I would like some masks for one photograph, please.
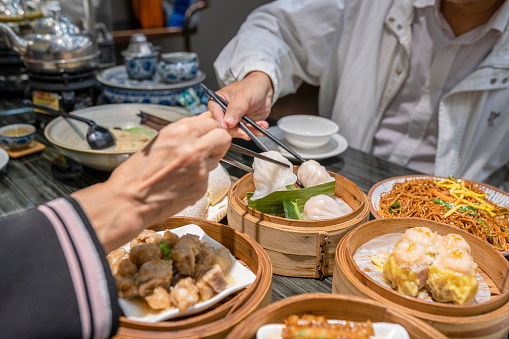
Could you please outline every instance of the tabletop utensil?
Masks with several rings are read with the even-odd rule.
[[[150,127],[156,130],[160,130],[165,126],[171,123],[171,122],[146,112],[138,110],[136,114],[141,118],[141,123]],[[253,151],[238,145],[231,143],[229,150],[233,151],[266,161],[270,162],[282,167],[289,168],[292,166],[290,165],[268,157],[257,153]],[[252,168],[237,161],[227,156],[220,160],[232,165],[248,172],[253,173],[253,169]]]
[[[103,149],[115,145],[115,139],[113,135],[107,128],[97,125],[94,121],[78,116],[72,115],[54,110],[46,107],[37,105],[27,99],[22,102],[26,106],[38,109],[48,113],[52,115],[73,119],[83,122],[89,125],[86,137],[87,141],[89,145],[92,149],[97,150]]]
[[[294,156],[298,160],[301,162],[305,162],[306,160],[288,146],[274,136],[269,132],[258,125],[253,120],[246,116],[243,116],[242,119],[246,121],[263,134]],[[209,89],[202,83],[200,85],[210,98],[220,105],[225,113],[228,102],[213,92]],[[247,128],[243,123],[239,123],[239,125],[253,140],[258,146],[265,151],[269,151]],[[264,146],[259,146],[258,143],[262,144]]]

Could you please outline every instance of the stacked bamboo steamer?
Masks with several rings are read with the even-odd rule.
[[[375,220],[368,222],[354,230],[344,237],[337,248],[333,282],[333,292],[368,297],[401,311],[425,321],[450,338],[505,338],[509,331],[509,285],[507,281],[509,270],[509,264],[505,257],[494,249],[483,240],[455,227],[423,219],[413,218],[392,218]],[[460,235],[470,244],[474,261],[478,264],[479,272],[489,287],[491,295],[489,302],[477,303],[466,305],[455,305],[447,303],[422,301],[416,298],[406,296],[392,289],[385,287],[371,279],[368,274],[359,268],[354,260],[353,256],[357,249],[369,241],[389,233],[404,233],[406,229],[414,227],[427,227],[441,235],[452,233]]]
[[[328,172],[336,181],[335,191],[336,196],[340,197],[353,209],[352,213],[342,217],[319,221],[308,221],[288,219],[259,212],[249,207],[246,203],[247,192],[254,192],[253,174],[247,174],[234,184],[228,194],[228,225],[250,236],[261,245],[268,254],[271,260],[274,274],[287,276],[320,278],[333,274],[335,250],[341,238],[354,228],[368,220],[369,216],[369,205],[367,197],[354,183],[337,174]],[[294,167],[294,172],[297,172],[298,167]]]
[[[233,256],[243,264],[250,268],[256,275],[256,281],[245,289],[231,295],[220,302],[200,313],[151,324],[134,321],[130,320],[123,316],[120,319],[121,325],[115,338],[219,338],[224,338],[234,326],[255,311],[271,302],[271,295],[272,271],[270,259],[260,246],[251,238],[239,232],[221,224],[204,220],[185,217],[174,217],[161,224],[151,226],[150,229],[157,231],[169,230],[190,224],[198,225],[209,236],[230,250]]]
[[[394,309],[392,309],[380,303],[366,298],[334,294],[314,293],[290,297],[274,303],[254,313],[234,328],[226,338],[228,339],[249,338],[255,338],[257,330],[263,325],[276,323],[284,323],[284,320],[291,315],[297,315],[310,314],[319,316],[323,316],[328,319],[358,321],[365,321],[394,323],[403,326],[411,337],[417,339],[441,339],[446,337],[429,325],[413,317]]]

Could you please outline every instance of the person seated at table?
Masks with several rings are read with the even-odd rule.
[[[255,120],[263,120],[268,116],[272,104],[280,97],[295,92],[303,81],[319,87],[319,114],[338,123],[342,134],[352,147],[424,173],[497,183],[496,176],[506,176],[509,159],[509,35],[508,28],[509,2],[501,0],[382,0],[373,2],[368,0],[278,0],[261,7],[251,13],[236,35],[221,52],[214,65],[221,88],[217,93],[230,103],[225,116],[216,103],[209,101],[209,109],[225,128],[235,129],[244,113]]]
[[[25,213],[0,219],[0,338],[105,338],[113,336],[118,329],[120,312],[117,300],[117,290],[105,254],[128,242],[147,226],[163,221],[199,199],[206,192],[209,171],[215,168],[228,149],[231,141],[230,135],[209,115],[183,119],[162,129],[152,143],[144,149],[134,154],[113,172],[108,180],[47,203]]]

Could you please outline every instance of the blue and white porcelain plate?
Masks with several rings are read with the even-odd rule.
[[[163,82],[157,71],[154,75],[152,79],[140,80],[129,79],[125,65],[121,65],[105,69],[97,75],[97,78],[100,83],[109,87],[126,90],[133,90],[149,92],[152,91],[172,91],[196,86],[204,80],[206,76],[202,71],[198,70],[196,77],[194,79],[186,81],[171,83],[167,83]]]

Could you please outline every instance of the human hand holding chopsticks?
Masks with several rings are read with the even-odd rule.
[[[210,100],[207,107],[217,121],[219,121],[223,128],[227,129],[232,136],[248,140],[249,136],[238,125],[244,115],[248,116],[260,126],[265,129],[269,126],[265,120],[270,113],[273,94],[273,90],[271,80],[265,73],[256,71],[248,74],[244,79],[230,84],[215,92],[229,103],[225,114],[218,104]],[[245,125],[257,136],[262,136],[264,135],[249,124]]]

